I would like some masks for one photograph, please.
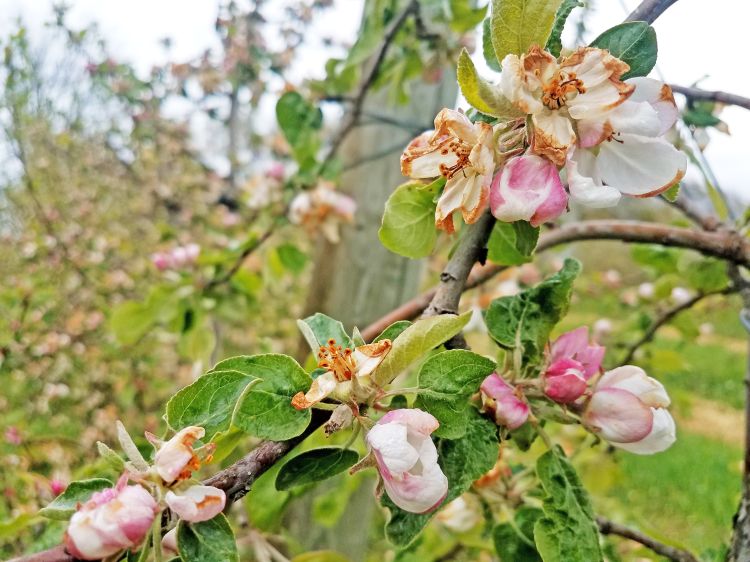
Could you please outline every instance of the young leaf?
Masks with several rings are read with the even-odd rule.
[[[177,542],[180,555],[183,561],[198,562],[240,562],[233,532],[224,514],[220,514],[207,521],[196,523],[190,523],[180,520],[177,527]]]
[[[335,447],[325,447],[311,450],[296,456],[283,465],[275,481],[276,490],[285,491],[297,486],[309,484],[326,479],[346,470],[356,463],[359,458],[356,451]]]
[[[497,553],[502,561],[525,562],[543,562],[534,544],[534,526],[537,520],[543,516],[542,510],[534,508],[522,507],[516,513],[513,524],[505,523],[496,526],[493,531],[493,541]]]
[[[249,385],[260,382],[258,377],[234,370],[224,369],[218,369],[218,364],[213,370],[198,378],[195,382],[181,390],[170,399],[166,408],[166,420],[169,426],[176,430],[189,426],[199,426],[204,427],[208,441],[218,432],[224,431],[229,428],[232,416],[238,401]]]
[[[437,234],[434,223],[435,205],[432,194],[429,190],[421,189],[425,185],[419,182],[408,182],[396,188],[387,201],[378,235],[381,242],[387,249],[397,254],[414,259],[428,256],[432,252],[437,238]]]
[[[75,512],[77,504],[86,502],[91,496],[94,493],[113,486],[112,482],[103,478],[95,478],[91,479],[71,482],[63,493],[58,496],[49,504],[40,510],[39,514],[47,518],[57,520],[67,520]]]
[[[279,246],[276,251],[281,264],[289,271],[294,274],[299,274],[303,271],[308,260],[308,256],[293,244],[286,243]]]
[[[153,326],[156,321],[152,309],[145,304],[133,301],[125,301],[114,307],[109,322],[110,329],[112,330],[118,343],[125,346],[134,345]]]
[[[601,562],[603,559],[599,543],[599,535],[590,501],[573,466],[569,462],[560,448],[546,452],[537,461],[537,475],[546,494],[543,505],[544,516],[537,521],[534,527],[534,535],[536,546],[544,562]]]
[[[680,183],[674,185],[664,192],[662,195],[666,200],[672,203],[676,201],[679,195],[680,189]]]
[[[312,380],[293,358],[278,353],[252,356],[241,356],[228,359],[217,364],[215,369],[238,371],[253,378],[262,379],[252,386],[238,405],[231,421],[235,427],[257,437],[274,440],[283,440],[290,439],[302,433],[309,423],[311,415],[309,410],[297,411],[291,404],[291,398],[298,392],[308,390]]]
[[[454,440],[438,439],[437,444],[440,464],[449,482],[448,494],[442,505],[444,506],[467,491],[474,481],[493,468],[497,459],[499,449],[496,425],[483,417],[475,410],[471,410],[468,417],[467,431],[461,439]],[[386,526],[386,535],[391,542],[400,547],[405,547],[413,541],[436,513],[436,511],[426,514],[413,514],[400,509],[384,494],[381,498],[381,503],[390,510],[391,516]]]
[[[449,350],[430,357],[422,366],[419,373],[419,384],[420,390],[415,403],[415,407],[428,411],[441,423],[435,434],[438,438],[456,439],[462,437],[466,431],[471,407],[468,401],[472,394],[477,392],[482,381],[495,370],[495,364],[492,360],[466,350]]]
[[[468,322],[471,316],[471,310],[459,316],[450,314],[440,315],[419,320],[404,330],[393,342],[393,347],[381,364],[373,374],[373,380],[377,385],[382,387],[386,385],[418,359],[431,350],[440,345],[461,331]]]
[[[567,312],[574,282],[581,269],[581,263],[573,259],[567,259],[559,272],[545,280],[538,285],[517,295],[495,299],[485,313],[485,322],[492,338],[503,348],[513,351],[518,343],[523,347],[524,360],[532,363],[540,357],[551,331],[557,323]]]
[[[468,102],[483,114],[494,116],[506,120],[521,116],[522,114],[509,100],[500,94],[499,88],[484,80],[477,72],[468,52],[464,49],[459,56],[457,70],[457,78],[462,93]]]
[[[276,114],[278,123],[288,142],[294,147],[298,145],[302,142],[304,136],[308,130],[317,130],[321,128],[323,116],[321,110],[308,102],[298,92],[292,91],[282,95],[277,102],[276,107]]]
[[[305,338],[313,353],[316,357],[320,347],[326,345],[330,339],[335,340],[337,344],[347,348],[354,349],[354,344],[344,328],[341,322],[321,313],[317,313],[309,317],[297,321],[298,327]]]
[[[491,18],[486,18],[483,22],[482,43],[483,56],[488,67],[497,72],[501,72],[501,67],[496,56],[492,43]]]
[[[540,228],[531,226],[527,221],[518,221],[511,223],[496,221],[488,243],[488,260],[501,265],[518,265],[530,262],[538,241]]]
[[[545,46],[545,50],[549,51],[553,56],[558,57],[562,49],[561,36],[566,22],[570,14],[574,8],[584,6],[583,2],[576,0],[563,0],[555,15],[554,21],[550,35]]]
[[[523,55],[533,44],[545,45],[551,32],[556,13],[562,0],[492,0],[491,27],[492,42],[497,60],[501,62],[507,54]]]
[[[623,80],[628,78],[648,75],[655,65],[658,51],[656,34],[653,28],[645,22],[627,22],[615,26],[605,31],[592,42],[591,46],[609,50],[612,55],[627,63],[630,67],[629,71],[622,76]]]
[[[407,320],[402,320],[393,323],[389,326],[379,335],[373,340],[373,343],[386,339],[394,340],[407,328],[412,325],[412,322]]]

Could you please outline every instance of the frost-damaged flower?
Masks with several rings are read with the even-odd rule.
[[[390,499],[400,508],[411,513],[427,513],[437,508],[445,499],[448,489],[448,480],[439,466],[437,450],[430,436],[439,426],[438,421],[430,414],[418,409],[400,409],[387,412],[367,434],[366,441],[375,456],[385,489]]]
[[[549,364],[543,375],[545,394],[554,401],[561,403],[569,403],[573,402],[583,395],[587,387],[587,381],[599,372],[605,351],[603,346],[589,344],[589,337],[588,328],[584,326],[561,335],[550,347],[549,358]]]
[[[461,210],[464,221],[468,224],[476,222],[486,207],[489,197],[489,192],[495,165],[492,126],[483,122],[472,123],[463,113],[446,108],[440,111],[435,120],[435,131],[427,132],[416,138],[408,145],[401,157],[401,170],[405,176],[417,179],[425,179],[443,176],[447,181],[442,194],[438,200],[435,217],[436,227],[450,233],[454,232],[453,211]]]
[[[637,454],[651,454],[663,451],[671,446],[676,438],[674,421],[666,408],[670,405],[670,400],[662,384],[650,377],[639,367],[626,365],[607,372],[597,383],[592,396],[583,413],[583,422],[592,431],[616,446]]]
[[[157,442],[160,446],[154,457],[154,467],[167,486],[177,480],[183,480],[190,477],[191,473],[200,468],[200,459],[193,448],[194,443],[205,435],[205,431],[202,427],[190,426],[181,430],[167,442],[161,443]]]
[[[80,506],[71,518],[64,539],[68,552],[80,560],[97,560],[114,554],[124,549],[138,546],[147,534],[158,511],[157,503],[148,491],[140,485],[127,485],[127,475],[122,475],[115,487],[95,493],[90,500]]]
[[[211,519],[220,513],[223,509],[226,502],[226,496],[224,491],[213,486],[193,485],[188,488],[184,491],[177,493],[171,490],[166,493],[165,500],[170,509],[181,518],[190,522],[199,522]]]
[[[686,171],[687,157],[661,136],[672,127],[679,114],[669,85],[647,78],[633,78],[625,82],[635,88],[629,99],[611,111],[598,115],[592,114],[578,121],[579,147],[569,152],[566,167],[570,192],[574,200],[591,207],[606,207],[615,205],[623,194],[639,198],[656,196],[680,181]]]
[[[491,185],[490,202],[492,214],[499,220],[506,222],[522,220],[528,221],[534,226],[553,220],[565,211],[568,197],[560,179],[556,166],[547,159],[531,154],[510,158],[495,176]]]
[[[521,57],[511,53],[503,59],[500,86],[501,93],[524,113],[531,115],[534,128],[531,143],[532,152],[546,157],[559,166],[564,165],[568,148],[576,141],[575,121],[609,111],[625,101],[635,87],[621,81],[620,76],[629,70],[629,66],[611,55],[605,50],[589,47],[579,49],[559,63],[551,54],[534,45]]]
[[[326,346],[321,346],[318,355],[318,367],[327,371],[314,379],[308,393],[299,392],[292,399],[292,405],[299,410],[306,409],[319,402],[332,393],[340,382],[351,381],[355,376],[359,385],[366,386],[373,371],[378,367],[390,350],[392,346],[391,340],[386,339],[373,343],[357,347],[353,350],[337,344],[335,340],[331,339]]]
[[[311,233],[320,230],[329,242],[336,244],[339,240],[339,222],[353,223],[356,207],[356,203],[352,198],[335,190],[333,184],[326,182],[320,182],[314,189],[298,193],[290,204],[289,213],[289,220],[294,224],[301,225]]]
[[[497,373],[493,373],[484,380],[480,386],[483,409],[492,413],[497,424],[504,426],[511,430],[516,429],[525,423],[528,418],[530,411],[528,404],[516,395],[516,390]]]

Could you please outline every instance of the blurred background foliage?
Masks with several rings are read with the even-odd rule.
[[[316,14],[331,7],[325,0],[291,2],[282,26],[266,21],[263,2],[241,8],[232,1],[222,6],[215,25],[222,47],[195,60],[170,62],[140,77],[126,61],[113,60],[95,27],[73,31],[66,24],[66,10],[59,7],[42,44],[31,44],[22,24],[2,39],[0,119],[4,135],[0,181],[0,431],[0,556],[41,549],[59,541],[62,526],[42,522],[35,513],[68,481],[109,470],[96,460],[96,440],[113,443],[116,418],[135,430],[159,432],[165,400],[219,359],[233,354],[296,350],[298,341],[295,321],[310,304],[306,293],[322,267],[347,268],[320,255],[322,240],[287,223],[286,208],[293,195],[320,175],[337,178],[343,162],[320,157],[324,137],[340,115],[318,103],[343,101],[359,83],[363,63],[372,56],[400,3],[389,0],[368,0],[358,40],[343,56],[329,60],[326,80],[292,84],[289,69]],[[647,458],[590,448],[579,430],[561,434],[593,494],[596,509],[615,519],[633,523],[658,538],[671,539],[717,560],[728,537],[740,489],[744,363],[747,337],[736,316],[741,304],[735,297],[712,296],[678,316],[637,352],[636,361],[670,388],[679,429],[678,443],[666,453]],[[580,243],[508,272],[464,298],[467,309],[536,282],[569,254],[583,260],[585,274],[577,285],[574,304],[560,331],[588,324],[608,348],[607,366],[615,366],[663,310],[694,294],[719,290],[728,284],[722,265],[689,252],[609,243]],[[370,496],[372,479],[342,477],[295,492],[276,492],[273,470],[258,481],[238,517],[240,542],[257,550],[257,532],[293,553],[325,538],[327,530],[354,520],[344,514],[360,489]],[[486,10],[470,1],[424,2],[429,29],[404,28],[377,80],[387,104],[409,103],[413,81],[431,84],[453,79],[446,71],[462,46],[470,46]],[[482,525],[480,505],[472,531],[457,530],[449,516],[438,517],[421,540],[397,560],[492,560],[492,538]],[[633,217],[680,223],[680,216],[661,203],[636,201],[617,211]],[[694,139],[707,127],[722,127],[711,106],[686,106],[685,121]],[[382,514],[378,511],[364,533],[370,560],[381,560],[391,548],[381,536]],[[261,100],[295,91],[278,112],[280,130],[269,132]],[[613,539],[607,554],[611,560],[650,560],[653,554]],[[451,246],[443,239],[439,251],[427,262],[420,286],[431,286]],[[200,253],[160,265],[157,257],[171,256],[195,243]],[[312,518],[294,522],[283,514],[301,503]],[[192,139],[195,120],[202,124],[205,150],[197,150]],[[494,354],[486,339],[468,335],[477,352]],[[210,163],[217,154],[228,164],[220,170]],[[344,229],[344,246],[357,229]],[[585,24],[585,9],[577,21],[579,32]],[[367,146],[368,154],[390,146]],[[301,542],[299,526],[311,536]],[[693,162],[702,163],[698,145]]]

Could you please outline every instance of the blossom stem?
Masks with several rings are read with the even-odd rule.
[[[349,449],[356,439],[361,431],[362,425],[358,418],[356,425],[352,431],[351,435],[344,446],[344,449]]]
[[[152,540],[154,552],[154,562],[162,562],[161,536],[161,517],[157,516],[154,521],[154,523],[152,526]]]
[[[338,404],[332,404],[323,402],[314,403],[311,407],[316,409],[328,411],[335,411],[338,406]]]

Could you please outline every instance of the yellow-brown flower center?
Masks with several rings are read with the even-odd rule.
[[[469,159],[472,147],[459,139],[454,137],[451,141],[441,148],[441,154],[446,155],[451,152],[455,155],[457,159],[456,163],[451,166],[441,163],[439,169],[441,175],[447,179],[451,179],[454,175],[470,164]]]
[[[568,95],[572,94],[585,93],[586,89],[582,81],[576,77],[576,73],[571,73],[557,72],[551,81],[544,85],[542,99],[542,103],[548,108],[553,110],[558,109],[566,104]]]
[[[318,366],[329,371],[334,373],[335,378],[339,381],[351,380],[356,368],[356,361],[352,355],[353,351],[348,348],[344,348],[336,343],[335,339],[329,339],[326,346],[320,346],[318,357]]]

